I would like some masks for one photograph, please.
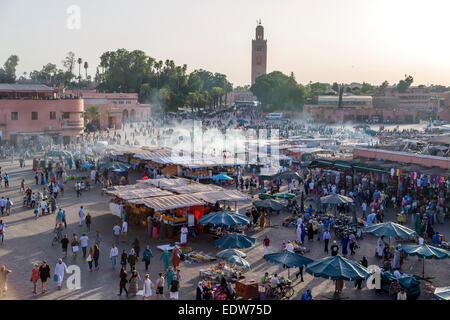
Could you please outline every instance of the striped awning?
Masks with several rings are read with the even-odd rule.
[[[152,208],[156,212],[173,209],[189,207],[199,205],[203,205],[204,201],[195,196],[188,194],[183,195],[177,195],[160,197],[139,199],[128,201],[131,203],[139,204],[143,204],[147,207]]]

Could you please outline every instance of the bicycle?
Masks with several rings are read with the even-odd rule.
[[[62,239],[62,233],[57,231],[56,229],[54,232],[55,234],[52,240],[51,245],[54,246],[56,244],[60,243]]]
[[[273,297],[277,299],[281,299],[285,298],[289,299],[293,296],[295,292],[292,286],[290,281],[284,281],[280,283],[280,285],[275,288],[271,288],[270,290],[269,296]]]

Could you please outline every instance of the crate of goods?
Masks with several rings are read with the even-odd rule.
[[[259,289],[258,282],[251,280],[245,279],[237,280],[235,290],[237,295],[244,298],[245,299],[259,298]]]

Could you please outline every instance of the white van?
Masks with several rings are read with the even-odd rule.
[[[266,119],[282,119],[283,117],[283,113],[269,113],[266,117]]]
[[[106,149],[108,145],[108,142],[106,141],[97,141],[94,145],[92,149],[95,152],[101,154],[105,153]]]

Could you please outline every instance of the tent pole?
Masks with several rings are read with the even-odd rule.
[[[425,278],[424,274],[425,260],[425,256],[423,259],[423,278]]]

